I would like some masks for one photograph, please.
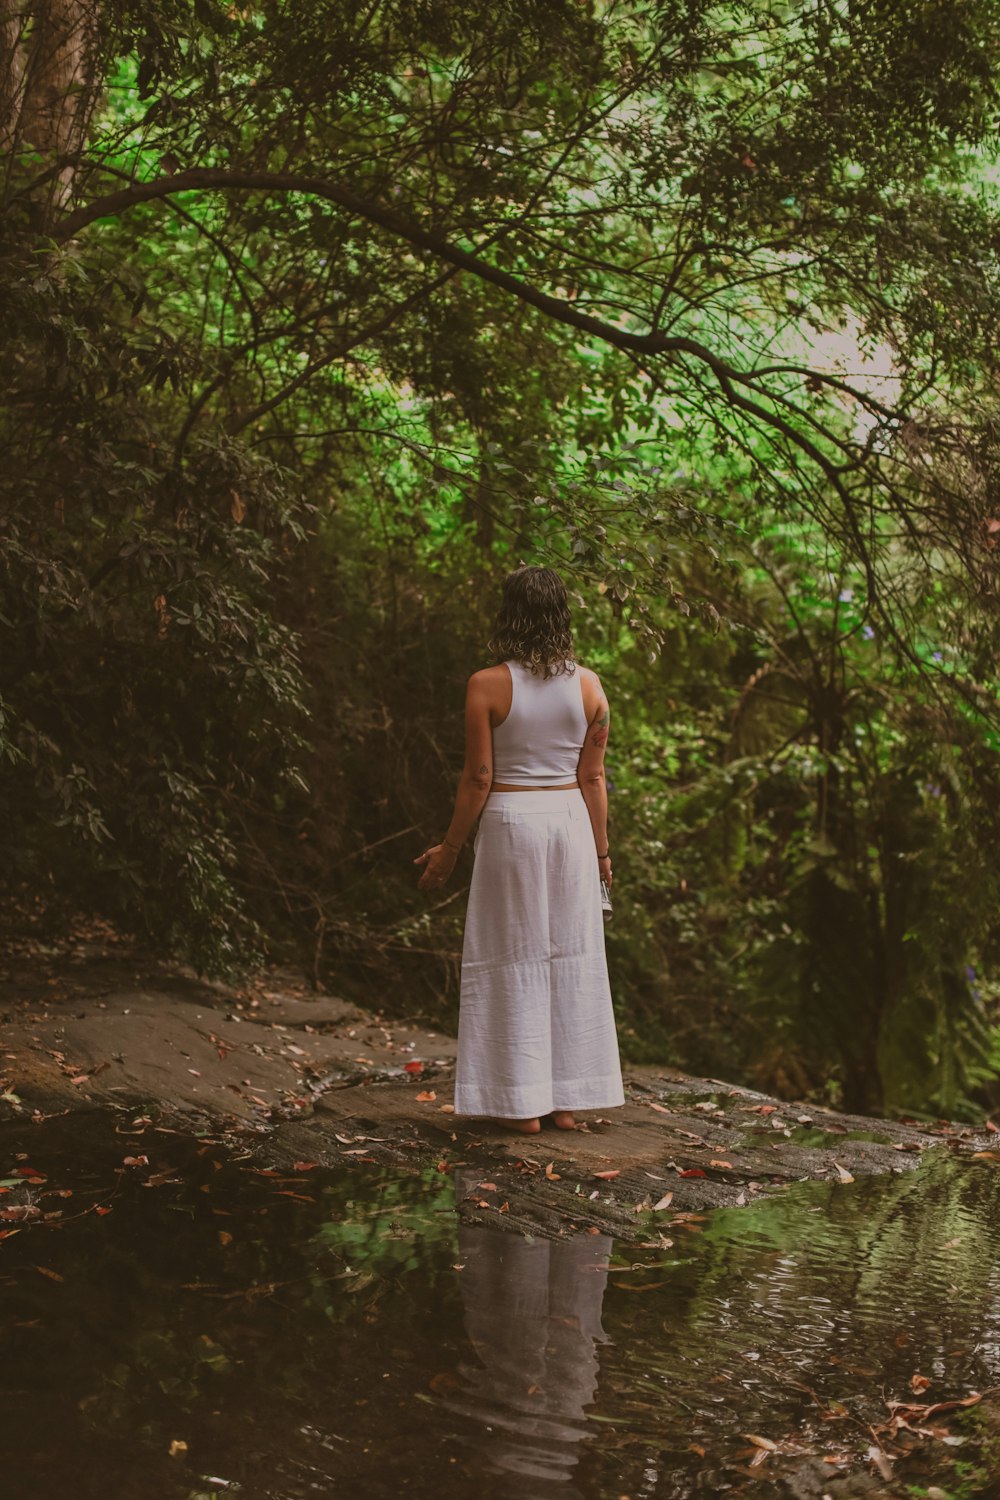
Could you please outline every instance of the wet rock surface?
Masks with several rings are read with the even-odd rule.
[[[89,941],[14,952],[0,976],[0,1016],[3,1026],[0,1118],[24,1119],[103,1109],[155,1109],[180,1125],[221,1127],[235,1136],[266,1136],[271,1160],[393,1164],[451,1172],[459,1164],[481,1169],[479,1183],[457,1203],[462,1219],[552,1237],[589,1229],[637,1243],[655,1243],[663,1215],[745,1205],[803,1179],[839,1181],[910,1170],[928,1151],[991,1152],[992,1126],[876,1120],[776,1098],[740,1086],[649,1066],[623,1068],[627,1100],[623,1108],[579,1112],[575,1130],[558,1129],[548,1117],[534,1136],[491,1121],[455,1116],[453,1106],[455,1039],[417,1024],[385,1020],[333,995],[317,993],[294,971],[269,970],[241,989],[202,981],[190,970],[152,960],[98,932]]]

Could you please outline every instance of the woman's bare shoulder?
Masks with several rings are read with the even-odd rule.
[[[505,665],[501,664],[480,669],[470,674],[467,684],[467,692],[471,697],[492,700],[499,694],[502,695],[510,690],[510,675]]]
[[[603,686],[600,678],[597,672],[581,663],[577,662],[577,669],[581,672],[583,682],[589,686],[593,687],[599,692],[603,692]]]
[[[600,678],[595,671],[578,662],[577,669],[581,674],[581,686],[586,714],[589,720],[593,719],[606,701],[606,696]]]

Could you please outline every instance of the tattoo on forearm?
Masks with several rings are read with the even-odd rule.
[[[484,776],[489,775],[489,768],[487,764],[482,764],[479,769],[479,775]]]

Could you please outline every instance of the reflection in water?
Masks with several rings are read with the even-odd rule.
[[[670,1245],[652,1252],[598,1235],[538,1241],[456,1223],[453,1194],[477,1193],[478,1170],[310,1169],[308,1179],[274,1169],[266,1150],[229,1161],[220,1145],[150,1128],[141,1143],[149,1168],[120,1170],[125,1142],[118,1117],[62,1117],[0,1131],[0,1180],[7,1202],[36,1201],[45,1218],[8,1225],[0,1246],[0,1440],[4,1447],[3,1500],[69,1495],[79,1500],[187,1500],[224,1490],[246,1500],[306,1500],[318,1496],[435,1500],[691,1500],[694,1495],[789,1493],[781,1476],[808,1461],[828,1489],[827,1458],[841,1454],[853,1472],[867,1471],[870,1428],[886,1422],[891,1400],[955,1401],[1000,1385],[1000,1161],[929,1152],[914,1170],[847,1184],[801,1181],[743,1208],[669,1219]],[[748,1432],[779,1446],[749,1472]],[[962,1436],[962,1422],[945,1409],[940,1422]],[[905,1462],[897,1489],[919,1478]]]
[[[573,1500],[581,1493],[571,1482],[587,1427],[584,1409],[595,1400],[600,1369],[596,1345],[612,1342],[602,1327],[601,1313],[613,1243],[611,1236],[584,1234],[561,1240],[523,1240],[519,1235],[462,1223],[458,1228],[460,1279],[466,1333],[477,1358],[462,1360],[457,1367],[463,1391],[438,1398],[446,1409],[475,1419],[476,1429],[461,1435],[507,1483],[496,1493],[516,1495],[522,1500],[553,1496]],[[482,1179],[481,1169],[455,1168],[456,1201],[462,1200]]]

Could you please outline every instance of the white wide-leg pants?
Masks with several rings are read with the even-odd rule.
[[[625,1100],[607,964],[596,851],[586,803],[579,788],[565,790],[492,792],[484,806],[474,846],[474,865],[464,934],[454,1113],[521,1119],[566,1110],[622,1106]]]

